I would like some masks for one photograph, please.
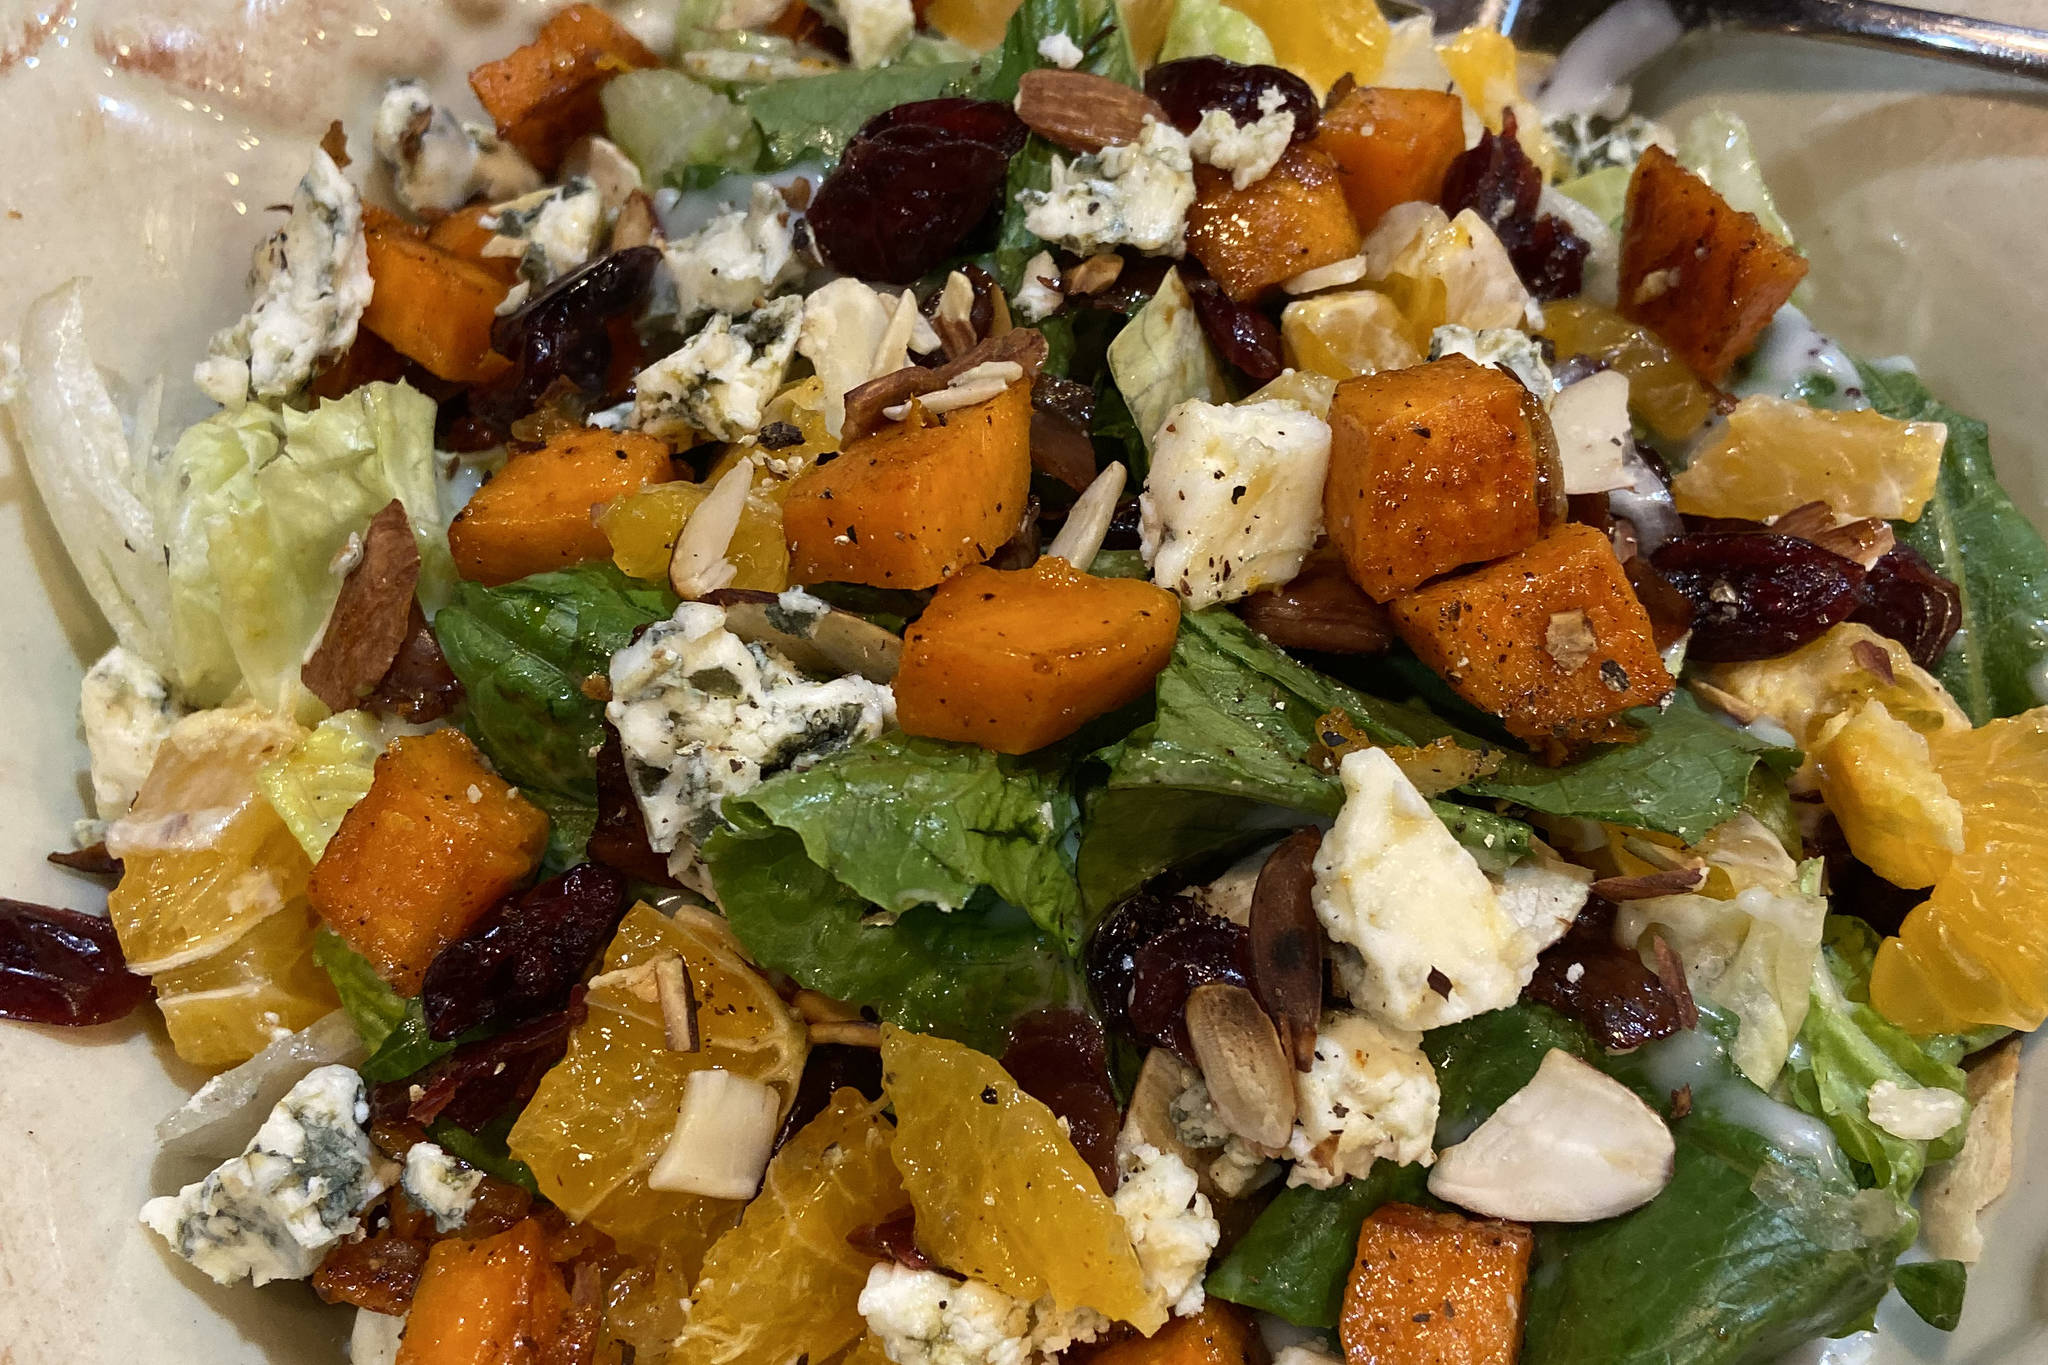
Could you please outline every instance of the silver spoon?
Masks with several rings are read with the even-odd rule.
[[[1498,29],[1525,47],[1558,52],[1594,26],[1631,22],[1644,40],[1660,36],[1666,47],[1689,31],[1718,27],[1839,39],[2026,76],[2048,79],[2048,31],[1869,0],[1623,0],[1619,5],[1610,0],[1405,0],[1408,8],[1432,15],[1440,32],[1477,24]]]

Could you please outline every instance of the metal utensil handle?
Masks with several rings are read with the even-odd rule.
[[[2048,31],[2028,28],[1870,0],[1703,0],[1692,7],[1706,20],[1745,29],[1851,40],[1868,45],[1942,58],[2024,76],[2048,79]]]

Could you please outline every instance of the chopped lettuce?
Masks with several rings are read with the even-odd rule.
[[[1263,29],[1249,16],[1217,0],[1177,0],[1157,58],[1161,62],[1214,54],[1243,64],[1271,64],[1276,60],[1274,47]]]
[[[658,68],[623,72],[605,84],[601,97],[609,136],[634,160],[648,185],[684,185],[694,169],[743,170],[752,168],[761,157],[762,137],[748,111],[724,95],[676,70]]]
[[[1968,1269],[1964,1263],[1954,1260],[1930,1260],[1897,1266],[1895,1286],[1908,1306],[1929,1325],[1943,1332],[1954,1331],[1959,1324],[1965,1297]]]
[[[758,126],[765,141],[765,166],[776,170],[807,159],[835,163],[852,137],[868,119],[899,104],[968,93],[976,68],[964,61],[839,71],[813,77],[778,82],[747,91],[739,100]]]
[[[1108,346],[1108,367],[1148,452],[1169,411],[1190,398],[1219,404],[1233,398],[1230,382],[1207,339],[1188,292],[1177,271],[1169,271],[1156,292]]]
[[[286,755],[263,766],[257,777],[264,794],[311,860],[318,861],[348,810],[369,793],[377,760],[386,743],[377,720],[362,710],[350,710],[327,718]]]
[[[1556,189],[1596,212],[1614,231],[1619,232],[1625,213],[1628,188],[1633,168],[1626,166],[1607,166],[1575,177],[1558,185]]]
[[[1132,85],[1138,84],[1138,67],[1111,0],[1024,0],[1009,19],[1003,43],[980,62],[974,93],[979,98],[1008,102],[1014,100],[1023,74],[1050,64],[1039,50],[1042,41],[1059,33],[1073,40],[1085,53],[1079,69]]]
[[[873,1008],[883,1018],[914,1030],[937,1033],[1000,1055],[1010,1021],[1034,1008],[1075,1003],[1081,988],[1058,942],[1014,907],[977,900],[956,912],[917,907],[886,924],[865,922],[875,908],[808,858],[797,834],[766,823],[740,806],[738,824],[711,834],[702,851],[729,923],[753,960],[843,1001]]]
[[[410,1005],[384,982],[366,958],[352,950],[333,930],[323,927],[316,932],[312,951],[315,959],[333,982],[344,1009],[366,1047],[375,1054],[406,1021]]]
[[[1677,160],[1709,183],[1734,208],[1755,215],[1767,231],[1788,245],[1793,243],[1790,228],[1779,213],[1766,183],[1746,125],[1738,115],[1715,109],[1693,119],[1680,137]]]
[[[429,613],[446,600],[454,575],[435,470],[433,402],[406,384],[372,383],[307,411],[252,403],[191,426],[145,476],[144,492],[168,551],[176,673],[195,704],[219,704],[239,680],[262,706],[287,714],[319,709],[298,679],[302,661],[317,640],[340,587],[335,560],[375,513],[395,497],[407,510],[422,559],[418,596]]]
[[[1275,1315],[1299,1326],[1336,1328],[1363,1223],[1372,1212],[1387,1203],[1428,1204],[1425,1167],[1379,1161],[1362,1178],[1350,1179],[1325,1190],[1306,1185],[1283,1189],[1211,1271],[1205,1283],[1207,1292],[1221,1299]]]
[[[961,909],[984,887],[1027,912],[1034,922],[1077,952],[1084,926],[1079,890],[1064,850],[1079,813],[1056,752],[1014,758],[967,745],[889,734],[828,756],[806,769],[776,775],[725,808],[729,819],[746,809],[799,835],[809,857],[849,889],[886,912],[899,913],[928,904],[947,911]]]

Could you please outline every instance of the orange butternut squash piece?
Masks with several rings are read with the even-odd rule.
[[[521,152],[544,174],[552,174],[570,145],[580,137],[604,129],[599,94],[612,76],[627,70],[659,66],[659,58],[599,7],[579,2],[556,13],[542,26],[534,41],[497,60],[475,67],[468,77],[472,89],[495,123],[499,136]]]
[[[1100,1346],[1071,1348],[1064,1358],[1079,1365],[1256,1365],[1268,1358],[1247,1313],[1237,1306],[1211,1297],[1194,1315],[1173,1318],[1150,1337],[1131,1335]]]
[[[548,834],[548,818],[494,773],[471,742],[455,729],[398,739],[377,761],[370,792],[348,812],[313,871],[306,895],[323,920],[402,994],[414,995],[433,956],[465,931],[499,900],[525,883],[538,865]]]
[[[1720,384],[1808,271],[1808,263],[1767,231],[1755,216],[1735,209],[1704,180],[1681,167],[1663,148],[1647,149],[1631,177],[1621,247],[1619,302],[1621,314],[1655,331],[1706,383]]]
[[[1523,1224],[1479,1219],[1402,1204],[1387,1204],[1365,1219],[1341,1312],[1339,1329],[1349,1365],[1513,1365],[1520,1353],[1527,1274],[1533,1243],[1532,1231]]]
[[[1352,378],[1339,385],[1329,415],[1333,441],[1324,497],[1327,530],[1354,582],[1376,601],[1384,602],[1441,573],[1515,552],[1536,541],[1543,525],[1561,515],[1561,480],[1555,468],[1554,438],[1540,404],[1511,375],[1454,354],[1428,364]]]
[[[1335,161],[1328,154],[1309,145],[1292,146],[1268,175],[1242,190],[1234,188],[1231,174],[1200,163],[1195,166],[1197,197],[1188,217],[1187,247],[1234,301],[1247,302],[1294,275],[1356,255],[1363,239],[1343,190]]]
[[[782,504],[792,583],[844,582],[909,589],[931,587],[962,567],[984,561],[1017,533],[1028,492],[1030,475],[1030,384],[1019,382],[991,400],[928,419],[918,409],[908,419],[851,442],[830,462],[813,466],[790,483]]]
[[[538,1219],[528,1218],[500,1233],[474,1242],[450,1237],[432,1244],[411,1303],[405,1332],[396,1359],[397,1365],[532,1365],[549,1360],[571,1305],[560,1273],[548,1257],[547,1237]]]
[[[374,291],[362,319],[363,327],[443,380],[470,382],[492,378],[509,364],[491,350],[491,330],[496,308],[508,292],[506,283],[477,264],[434,245],[407,228],[378,222],[366,226],[367,255]]]
[[[1519,553],[1469,573],[1428,585],[1390,605],[1396,630],[1421,659],[1470,702],[1502,718],[1510,732],[1553,754],[1575,743],[1627,737],[1615,717],[1628,708],[1658,702],[1675,686],[1656,648],[1652,625],[1604,534],[1583,524],[1567,523]]]
[[[1360,231],[1369,234],[1387,210],[1399,203],[1438,200],[1451,162],[1465,150],[1462,101],[1455,95],[1435,89],[1355,88],[1323,116],[1312,145],[1329,155],[1336,165],[1344,194]]]
[[[484,484],[449,525],[449,545],[459,575],[489,585],[503,584],[533,574],[611,556],[610,540],[593,520],[592,510],[651,484],[673,480],[676,474],[667,444],[644,433],[581,428],[558,433],[542,449],[518,454]]]
[[[429,243],[469,262],[509,286],[518,279],[519,258],[515,256],[485,256],[482,249],[496,236],[492,229],[483,226],[482,220],[492,212],[492,204],[476,204],[456,211],[433,224],[425,236]]]
[[[1057,558],[1047,558],[1027,570],[1001,571],[975,565],[941,584],[923,615],[907,632],[895,684],[900,728],[911,734],[971,743],[1002,753],[1029,753],[1072,733],[1088,720],[1123,706],[1147,692],[1171,655],[1180,617],[1176,595],[1141,580],[1099,578],[1079,571]]]

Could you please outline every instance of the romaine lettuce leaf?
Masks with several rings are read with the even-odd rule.
[[[430,614],[445,600],[455,579],[435,472],[433,402],[407,384],[372,383],[306,411],[253,403],[188,427],[169,455],[153,463],[143,484],[171,566],[170,617],[177,644],[174,668],[195,704],[219,704],[239,679],[260,704],[285,714],[319,709],[298,679],[303,660],[323,629],[341,582],[330,566],[351,537],[394,497],[406,508],[421,555],[419,598]]]
[[[1791,230],[1777,209],[1763,175],[1747,126],[1739,116],[1723,110],[1712,110],[1693,118],[1680,137],[1677,160],[1705,180],[1735,209],[1755,215],[1765,230],[1790,246],[1793,240]]]
[[[1930,1325],[1941,1331],[1954,1331],[1959,1324],[1964,1303],[1967,1280],[1967,1265],[1957,1260],[1930,1260],[1898,1266],[1896,1273],[1896,1286],[1902,1298],[1914,1312]]]
[[[464,581],[433,622],[443,653],[467,692],[464,726],[502,774],[546,808],[558,826],[596,803],[595,752],[603,740],[603,705],[583,693],[582,683],[593,674],[607,674],[612,653],[629,642],[636,628],[670,615],[676,601],[667,588],[628,579],[608,562],[595,562],[490,588]]]
[[[1426,1193],[1426,1168],[1380,1161],[1362,1178],[1347,1180],[1327,1190],[1305,1185],[1282,1190],[1212,1270],[1204,1284],[1207,1292],[1221,1299],[1275,1315],[1300,1326],[1336,1327],[1363,1222],[1374,1210],[1389,1202],[1433,1204]]]
[[[1276,50],[1262,28],[1249,16],[1216,0],[1178,0],[1167,28],[1157,60],[1163,62],[1214,54],[1242,64],[1273,64]]]
[[[1009,1021],[1034,1008],[1079,1001],[1081,987],[1057,941],[1010,906],[974,904],[952,913],[920,906],[886,925],[862,923],[875,908],[810,860],[798,835],[753,818],[714,833],[702,849],[729,924],[753,960],[837,999],[874,1008],[882,1018],[915,1030],[940,1034],[1000,1055]]]
[[[978,98],[1008,102],[1015,99],[1021,77],[1029,71],[1052,64],[1038,51],[1041,41],[1060,33],[1074,41],[1085,53],[1079,69],[1130,85],[1138,85],[1138,68],[1111,0],[1024,0],[1009,20],[1003,43],[980,63],[973,92]]]
[[[370,791],[376,761],[386,744],[376,719],[360,709],[329,716],[286,755],[263,766],[257,779],[267,799],[310,858],[317,862],[348,811]]]
[[[902,913],[923,904],[958,911],[984,886],[1028,913],[1033,921],[1076,952],[1085,926],[1078,887],[1063,850],[1079,814],[1057,751],[1018,758],[975,747],[891,733],[828,756],[808,768],[776,775],[724,809],[735,820],[744,809],[799,835],[809,858],[853,892],[885,911]]]
[[[352,950],[335,932],[323,926],[316,932],[312,951],[315,959],[333,982],[343,1007],[366,1047],[374,1054],[405,1023],[410,1005],[384,982],[366,958]]]
[[[1168,413],[1181,402],[1196,398],[1209,403],[1227,402],[1234,396],[1230,383],[1205,334],[1187,290],[1177,271],[1169,271],[1153,296],[1108,346],[1108,368],[1148,453]],[[1142,477],[1143,470],[1132,470],[1134,477]]]
[[[748,112],[723,94],[674,69],[657,68],[622,72],[606,83],[601,95],[607,134],[634,160],[649,186],[683,185],[692,171],[707,167],[719,171],[751,169],[760,158],[762,138]]]
[[[853,135],[872,117],[899,104],[967,93],[974,77],[974,65],[965,62],[893,66],[863,70],[848,70],[770,84],[745,92],[739,100],[758,125],[765,140],[764,168],[778,169],[809,159],[835,164]]]
[[[1997,482],[1986,425],[1937,401],[1911,368],[1859,364],[1864,389],[1876,410],[1888,417],[1946,422],[1948,437],[1935,493],[1916,522],[1894,524],[1899,538],[1922,554],[1934,569],[1958,585],[1964,624],[1934,672],[1977,725],[2032,708],[2044,700],[2039,680],[2048,674],[2048,544]]]

